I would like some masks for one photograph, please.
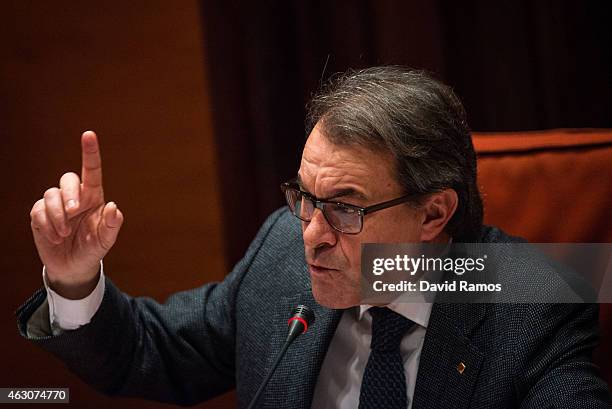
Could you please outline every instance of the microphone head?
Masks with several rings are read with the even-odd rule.
[[[314,323],[315,319],[314,312],[308,307],[304,305],[299,305],[292,309],[292,315],[288,322],[289,327],[288,340],[292,340],[300,334],[306,332],[310,326]]]
[[[306,305],[299,305],[292,309],[292,318],[300,318],[305,320],[307,326],[314,324],[315,318],[314,312]]]

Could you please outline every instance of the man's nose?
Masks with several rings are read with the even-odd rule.
[[[337,233],[326,220],[324,215],[320,209],[315,209],[310,222],[303,222],[303,238],[305,246],[313,248],[317,248],[325,246],[332,246],[336,244],[337,240]]]

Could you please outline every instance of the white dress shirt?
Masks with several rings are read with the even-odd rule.
[[[353,409],[358,407],[362,379],[370,352],[372,317],[365,312],[372,306],[363,305],[344,311],[322,365],[314,392],[312,409]],[[387,307],[416,323],[403,338],[400,345],[400,352],[402,357],[407,385],[408,408],[411,408],[420,357],[431,310],[432,303],[399,303],[386,305]]]

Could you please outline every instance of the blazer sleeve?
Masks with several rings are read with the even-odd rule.
[[[55,336],[27,333],[28,321],[46,299],[45,289],[40,289],[17,311],[18,327],[21,335],[58,357],[74,372],[86,382],[106,394],[142,398],[183,405],[190,405],[220,394],[235,386],[235,300],[242,280],[256,255],[265,244],[267,236],[284,210],[283,208],[272,214],[261,228],[244,257],[222,283],[211,283],[196,289],[173,294],[163,305],[147,297],[133,298],[123,293],[107,278],[102,304],[88,325]]]
[[[520,335],[529,352],[516,361],[522,368],[517,369],[516,378],[522,380],[516,384],[519,389],[519,396],[524,396],[520,407],[524,409],[563,408],[611,408],[608,384],[599,376],[598,367],[592,362],[592,353],[598,342],[598,304],[535,304],[531,306],[529,316],[524,322]]]

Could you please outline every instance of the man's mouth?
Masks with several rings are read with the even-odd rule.
[[[335,271],[339,271],[336,269],[328,268],[323,266],[312,264],[308,264],[308,268],[310,273],[315,276],[320,275],[327,275]]]

